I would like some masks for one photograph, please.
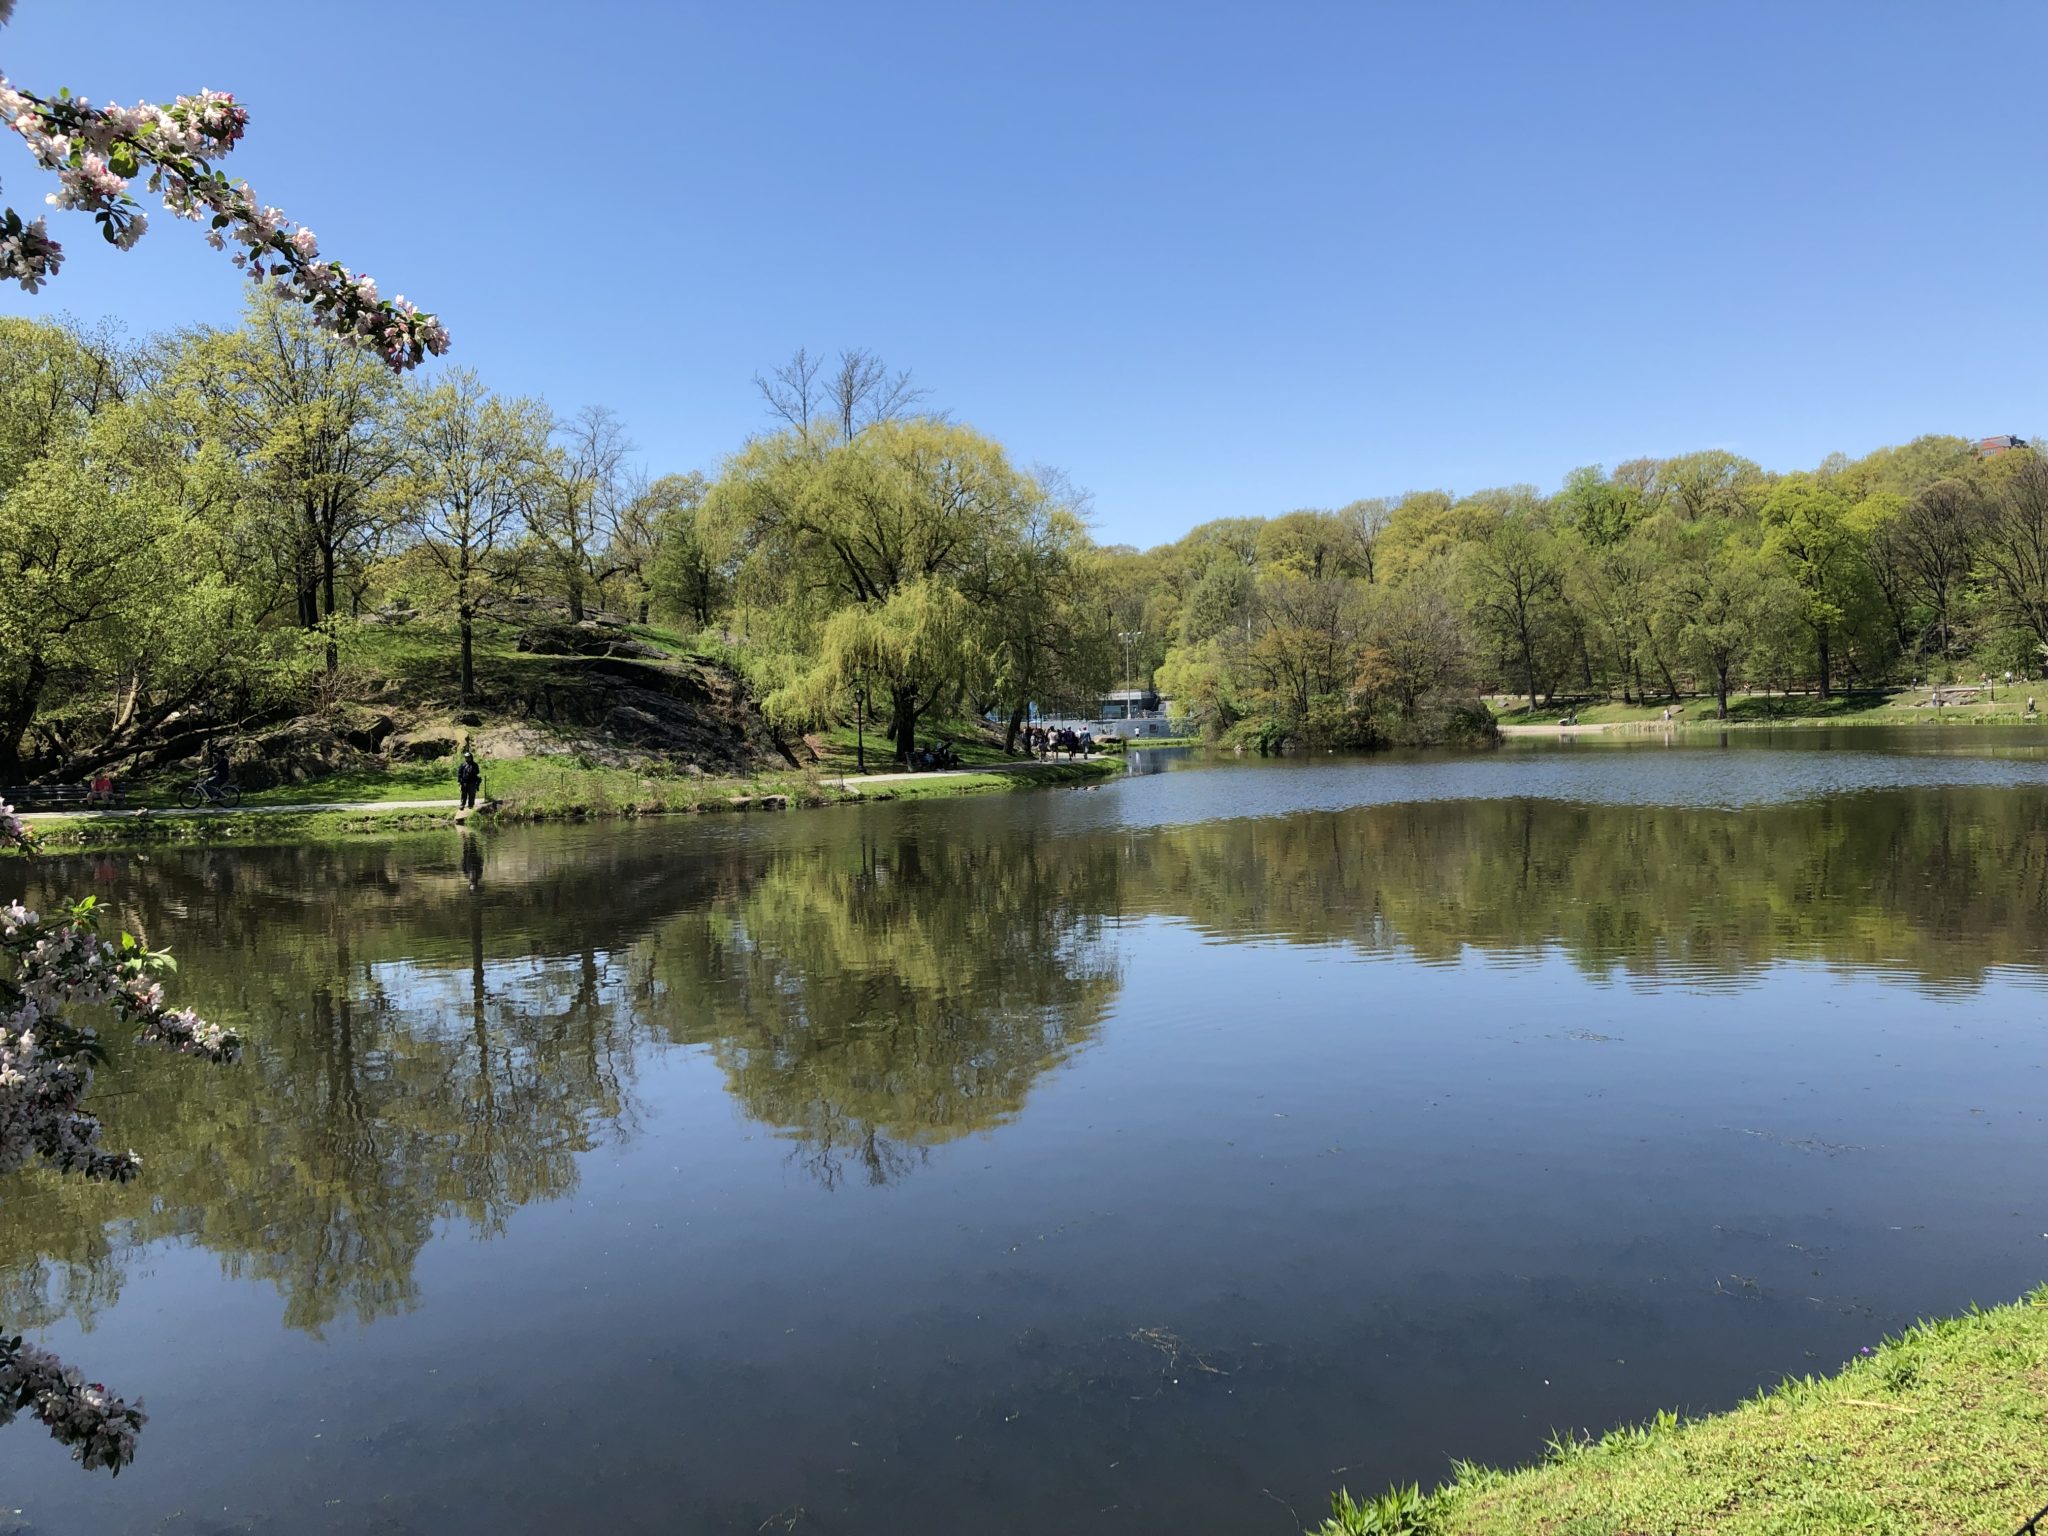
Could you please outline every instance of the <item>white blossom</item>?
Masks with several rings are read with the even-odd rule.
[[[118,946],[98,936],[98,906],[90,898],[49,917],[15,901],[0,907],[0,1176],[15,1171],[33,1158],[58,1171],[114,1182],[132,1179],[141,1167],[136,1153],[102,1149],[98,1120],[78,1108],[89,1090],[100,1050],[94,1028],[66,1016],[68,1010],[100,1006],[135,1029],[136,1039],[221,1063],[238,1059],[242,1043],[233,1032],[186,1009],[170,1009],[155,974],[166,968],[169,957],[149,951],[124,934]],[[0,1427],[28,1408],[85,1468],[118,1471],[131,1460],[145,1414],[49,1354],[17,1338],[0,1337]],[[11,806],[0,800],[0,847],[33,851],[33,836]]]

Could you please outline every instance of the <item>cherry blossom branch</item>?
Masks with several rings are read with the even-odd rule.
[[[71,1007],[103,1006],[136,1029],[136,1039],[220,1063],[238,1060],[242,1043],[234,1033],[187,1010],[167,1009],[157,975],[173,967],[168,954],[148,950],[127,933],[115,944],[97,937],[98,903],[89,897],[49,919],[17,902],[0,907],[0,1175],[14,1171],[35,1157],[58,1171],[79,1173],[90,1179],[124,1182],[139,1172],[139,1157],[101,1148],[99,1121],[79,1109],[104,1052],[93,1029],[64,1017]],[[0,1427],[27,1407],[85,1468],[118,1471],[131,1460],[144,1413],[20,1337],[0,1337]],[[0,847],[33,852],[33,835],[11,806],[0,800]]]
[[[46,197],[51,206],[91,213],[109,244],[130,250],[147,229],[148,218],[128,189],[139,176],[173,216],[207,224],[207,241],[217,249],[232,249],[232,259],[255,282],[271,281],[281,294],[309,305],[319,325],[374,348],[395,372],[447,351],[449,334],[433,314],[422,312],[402,295],[383,299],[373,278],[322,258],[312,231],[257,200],[247,182],[233,183],[210,162],[229,153],[245,132],[249,113],[229,94],[203,90],[165,105],[97,106],[63,92],[50,99],[17,89],[0,74],[0,120],[21,137],[40,166],[56,174],[60,188]],[[45,219],[26,220],[12,208],[0,208],[0,275],[33,293],[62,267],[63,247],[49,235]],[[0,0],[0,26],[7,20],[12,0]]]
[[[89,1470],[105,1468],[115,1475],[133,1459],[137,1436],[146,1419],[139,1402],[130,1405],[98,1383],[86,1383],[77,1368],[65,1366],[59,1358],[16,1337],[0,1337],[0,1428],[9,1423],[25,1408],[48,1427],[53,1438],[71,1447],[73,1457]]]

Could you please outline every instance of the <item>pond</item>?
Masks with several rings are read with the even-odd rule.
[[[0,1205],[0,1316],[149,1409],[136,1463],[117,1480],[82,1472],[30,1422],[0,1433],[0,1532],[558,1533],[1298,1532],[1332,1490],[1442,1477],[1450,1459],[1528,1460],[1552,1429],[1722,1408],[1781,1375],[1826,1369],[1915,1317],[2013,1297],[2048,1272],[2048,735],[1861,730],[1516,743],[1486,756],[1254,762],[1150,755],[1108,787],[767,816],[512,830],[303,849],[116,853],[0,867],[0,897],[88,890],[182,960],[175,996],[250,1036],[239,1068],[118,1049],[97,1097],[111,1141],[145,1157],[131,1187],[17,1179]]]

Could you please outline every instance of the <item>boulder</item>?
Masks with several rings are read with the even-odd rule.
[[[316,779],[338,771],[364,766],[370,755],[323,719],[310,718],[293,721],[234,744],[228,753],[234,780],[245,789],[259,789]]]
[[[575,624],[538,624],[523,630],[515,639],[516,649],[522,653],[545,656],[571,656],[634,659],[667,659],[669,653],[587,619]]]
[[[418,736],[393,745],[392,755],[401,760],[412,762],[427,762],[440,760],[454,755],[459,749],[459,742],[451,737],[433,736]]]
[[[387,715],[379,714],[367,722],[347,731],[343,737],[349,745],[366,754],[375,754],[381,751],[384,743],[396,729],[395,722]]]

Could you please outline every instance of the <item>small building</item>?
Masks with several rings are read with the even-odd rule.
[[[2014,449],[2027,446],[2025,439],[2010,435],[2000,435],[1981,439],[1977,442],[1975,450],[1977,456],[1981,458],[1995,457]]]
[[[1178,735],[1186,723],[1171,716],[1171,701],[1148,689],[1120,689],[1106,692],[1095,699],[1093,711],[1078,710],[1071,713],[1047,713],[1036,716],[1036,722],[1051,728],[1085,729],[1098,737],[1112,736],[1129,739]]]

